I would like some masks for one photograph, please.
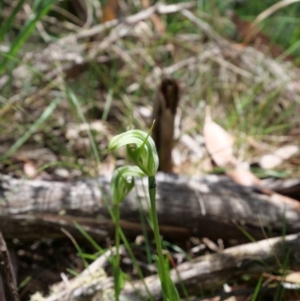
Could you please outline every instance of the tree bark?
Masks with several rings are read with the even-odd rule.
[[[253,188],[242,187],[226,177],[220,176],[189,177],[161,174],[157,175],[157,211],[162,234],[167,238],[184,239],[190,236],[207,237],[212,239],[221,238],[228,240],[249,241],[244,231],[256,239],[264,239],[263,227],[268,236],[280,235],[285,228],[286,233],[295,233],[300,231],[300,207],[298,202],[274,193],[264,194]],[[77,237],[82,237],[74,227],[74,220],[96,237],[102,239],[114,233],[114,227],[107,208],[110,203],[108,192],[110,179],[106,177],[70,182],[60,182],[34,181],[15,179],[8,176],[0,176],[0,229],[6,239],[15,238],[30,239],[44,237],[60,237],[64,236],[60,229],[64,227]],[[121,225],[126,235],[137,235],[141,233],[140,216],[140,205],[143,213],[147,212],[148,205],[147,188],[147,179],[136,179],[135,188],[121,204]]]

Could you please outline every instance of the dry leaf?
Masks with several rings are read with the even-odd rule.
[[[207,107],[205,119],[204,130],[203,129],[205,144],[208,152],[216,164],[217,166],[225,168],[226,167],[231,167],[236,166],[237,160],[233,154],[233,138],[220,126],[212,120],[210,114],[209,107]]]
[[[272,193],[270,199],[269,197],[269,201],[276,203],[282,203],[288,205],[286,206],[290,206],[294,207],[295,210],[299,210],[300,208],[300,203],[296,200],[292,198],[276,193],[272,191],[269,191]]]
[[[261,180],[254,175],[251,171],[239,165],[234,169],[227,172],[225,173],[229,176],[237,183],[244,186],[252,186],[261,185]]]
[[[300,284],[300,272],[293,272],[289,274],[285,277],[284,281],[285,280],[286,282],[290,282]]]
[[[45,171],[39,171],[38,169],[38,165],[33,162],[29,160],[24,160],[23,171],[24,169],[24,174],[30,179],[49,180],[53,179],[52,178],[52,175],[49,174]]]
[[[36,165],[31,161],[26,161],[23,166],[23,168],[24,172],[27,177],[32,179],[36,177],[38,172],[37,169]]]
[[[102,18],[101,19],[101,23],[105,23],[106,22],[111,21],[118,18],[118,13],[119,15],[120,8],[118,0],[107,0],[103,8]]]
[[[261,185],[260,179],[255,176],[250,170],[243,166],[238,161],[234,156],[233,151],[233,143],[234,141],[231,135],[228,133],[220,126],[211,119],[210,111],[209,107],[207,107],[205,119],[204,130],[204,138],[207,150],[216,164],[220,167],[227,168],[232,168],[228,170],[227,169],[226,174],[230,177],[237,183],[244,186],[254,186]]]
[[[150,16],[150,19],[153,24],[153,25],[157,32],[162,34],[166,32],[166,27],[163,21],[159,15],[158,14],[154,14]],[[146,9],[150,7],[151,5],[149,0],[142,0],[141,3],[143,8]]]
[[[262,156],[259,162],[260,167],[264,168],[265,169],[270,169],[274,168],[279,165],[285,160],[289,159],[290,158],[299,151],[299,147],[295,145],[287,145],[280,148],[273,152],[273,153]]]

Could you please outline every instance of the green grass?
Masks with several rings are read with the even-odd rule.
[[[22,46],[35,28],[37,22],[38,22],[48,13],[52,5],[57,1],[53,0],[45,0],[41,1],[34,1],[32,8],[34,14],[27,21],[24,26],[20,31],[18,36],[12,41],[9,52],[3,59],[0,63],[0,75],[4,73],[5,68],[7,68],[11,58],[13,58],[20,50]],[[9,30],[13,25],[13,21],[16,15],[16,13],[20,11],[22,7],[24,1],[20,0],[18,4],[12,12],[10,16],[7,20],[2,26],[0,30],[0,43],[2,39],[3,41],[4,36]]]
[[[68,5],[52,0],[32,1],[28,3],[35,14],[25,22],[22,18],[24,1],[20,0],[11,5],[8,1],[0,7],[8,10],[6,19],[0,9],[0,44],[9,47],[7,52],[0,52],[0,83],[3,76],[8,76],[8,80],[1,88],[0,108],[1,154],[0,167],[7,173],[24,174],[17,158],[24,146],[47,147],[58,157],[55,162],[42,162],[36,169],[51,172],[59,166],[71,171],[78,170],[77,176],[96,176],[108,158],[106,151],[109,137],[130,127],[148,130],[152,120],[139,114],[138,109],[151,109],[160,75],[157,70],[163,71],[187,59],[200,57],[198,61],[186,65],[168,74],[177,79],[182,87],[180,111],[183,119],[181,130],[183,134],[201,134],[204,120],[204,108],[207,103],[211,106],[214,119],[236,137],[238,147],[245,149],[243,159],[249,162],[257,153],[247,142],[247,137],[253,137],[259,142],[264,142],[269,135],[287,135],[290,128],[294,128],[295,105],[299,99],[295,99],[286,93],[286,84],[285,80],[271,89],[272,85],[279,77],[264,60],[255,60],[255,53],[245,54],[245,60],[249,59],[249,65],[242,63],[238,56],[232,57],[216,44],[198,27],[179,13],[160,16],[166,25],[167,31],[162,37],[155,33],[145,39],[132,35],[116,41],[107,50],[100,52],[98,56],[107,57],[108,62],[100,63],[92,61],[77,78],[47,78],[48,71],[59,70],[65,61],[54,62],[44,74],[35,63],[39,54],[50,45],[41,38],[37,23],[41,24],[54,42],[65,36],[75,34],[78,27],[71,29],[65,25],[68,20],[57,11],[51,10],[52,6]],[[282,45],[287,51],[278,59],[281,70],[295,80],[294,68],[282,62],[284,55],[293,54],[299,61],[300,54],[299,50],[300,36],[298,15],[300,7],[299,3],[284,8],[264,21],[261,25],[264,32],[269,33],[273,42]],[[276,1],[248,1],[237,7],[233,1],[204,1],[197,1],[197,9],[191,11],[206,22],[219,34],[226,38],[231,36],[235,29],[226,14],[227,9],[234,9],[242,19],[251,20]],[[68,130],[95,120],[99,121],[106,130],[98,131],[90,128],[68,139]],[[144,278],[132,251],[132,245],[120,230],[120,235],[140,278]],[[288,171],[258,171],[259,176],[287,177]],[[97,252],[103,252],[102,248],[77,225],[77,227]],[[148,263],[152,262],[151,242],[146,238],[146,256]],[[224,61],[249,74],[249,78],[225,66]],[[20,69],[14,69],[23,65],[27,67],[26,76],[17,80]],[[77,246],[79,255],[85,260],[93,258],[94,254],[86,254]],[[107,37],[107,33],[94,38],[93,47]],[[260,277],[252,300],[256,299],[262,284]],[[33,60],[25,60],[26,54],[38,49]],[[77,44],[84,49],[89,40],[80,39]],[[94,26],[97,22],[97,10],[93,6]],[[136,12],[138,7],[128,5],[129,12]],[[284,101],[290,102],[286,109],[279,109]],[[293,173],[299,172],[297,167],[290,167]],[[49,18],[55,18],[55,23],[50,26]],[[278,300],[283,300],[282,292],[278,292]],[[142,224],[146,228],[146,217]],[[216,50],[216,54],[209,56]]]

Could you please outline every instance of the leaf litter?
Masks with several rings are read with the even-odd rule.
[[[45,124],[36,131],[24,145],[30,148],[47,149],[55,158],[51,159],[41,156],[36,163],[28,153],[22,159],[22,167],[17,152],[10,156],[9,161],[15,168],[6,163],[0,163],[1,171],[19,177],[35,177],[39,169],[53,160],[75,164],[73,168],[61,167],[46,168],[50,175],[65,174],[67,179],[111,173],[115,161],[105,153],[108,137],[131,125],[145,130],[149,128],[153,97],[156,93],[162,77],[171,76],[178,80],[182,88],[180,118],[177,129],[174,161],[177,173],[200,174],[214,171],[214,167],[209,161],[205,148],[216,165],[222,168],[234,181],[247,186],[256,186],[262,183],[247,167],[255,156],[261,168],[274,168],[288,162],[291,157],[295,159],[300,154],[296,145],[281,146],[279,136],[287,135],[299,127],[299,70],[289,62],[279,62],[250,46],[239,47],[218,35],[210,25],[199,16],[191,3],[185,3],[172,10],[170,6],[151,7],[134,15],[129,15],[119,21],[112,18],[103,24],[93,24],[88,28],[79,28],[55,19],[53,29],[61,33],[56,41],[41,43],[36,48],[32,40],[28,51],[18,54],[19,61],[12,73],[10,92],[5,95],[6,101],[0,111],[1,145],[10,145],[26,132],[27,128],[42,114],[45,107],[57,97],[62,99],[57,109]],[[235,155],[238,151],[235,145],[240,135],[253,136],[266,142],[270,135],[263,132],[271,124],[284,128],[271,132],[277,138],[269,146],[272,151],[261,158],[261,151],[255,151],[247,144],[248,150],[242,160]],[[165,26],[167,35],[162,22],[165,13],[173,13],[181,20],[192,22],[194,26],[186,27],[168,36],[169,25]],[[88,125],[80,121],[65,93],[64,85],[70,87],[80,99],[82,112],[87,115]],[[222,122],[230,118],[231,135],[204,113],[204,108],[213,107],[213,112]],[[95,168],[95,159],[91,154],[92,144],[87,134],[90,129],[93,133],[93,138],[99,147],[101,160]],[[114,84],[114,94],[106,122],[102,119],[109,86]],[[0,79],[1,90],[10,80],[4,74]],[[251,133],[251,128],[258,128],[258,132]],[[118,84],[117,77],[122,78],[122,83]],[[75,165],[78,172],[71,173]],[[1,149],[2,156],[8,148]],[[133,110],[135,119],[130,118]],[[85,87],[81,87],[80,82],[85,83]],[[111,75],[112,82],[107,81]],[[195,27],[199,29],[195,35]],[[30,259],[35,254],[29,254]]]

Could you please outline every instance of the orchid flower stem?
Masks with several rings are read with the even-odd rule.
[[[166,272],[164,265],[164,259],[162,249],[161,240],[159,231],[159,227],[156,208],[156,183],[155,176],[149,176],[148,179],[149,188],[150,204],[150,208],[151,216],[153,227],[154,234],[158,257],[158,266],[161,271],[161,276],[162,292],[163,290],[163,286],[166,282],[167,279]],[[163,296],[164,298],[165,300],[165,296]]]
[[[120,224],[120,211],[119,204],[114,204],[113,208],[115,220],[115,243],[116,249],[115,264],[114,269],[115,267],[115,276],[116,274],[115,281],[115,300],[118,301],[119,301],[120,285],[121,287],[120,280],[120,256],[119,252],[120,246],[120,236],[119,232]]]

